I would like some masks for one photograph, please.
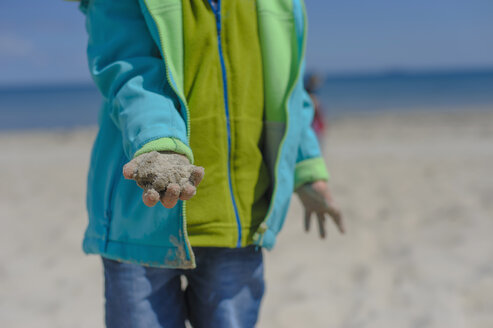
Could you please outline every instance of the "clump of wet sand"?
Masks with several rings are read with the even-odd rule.
[[[144,188],[144,199],[149,199],[151,203],[160,199],[171,197],[170,205],[175,205],[173,199],[178,198],[185,200],[189,199],[195,195],[197,186],[204,176],[204,168],[190,164],[188,158],[183,155],[171,152],[161,152],[153,151],[138,156],[124,166],[124,177],[135,180],[139,187]]]

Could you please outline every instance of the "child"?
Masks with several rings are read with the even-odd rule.
[[[324,213],[330,214],[342,233],[343,229],[340,213],[333,207],[327,184],[328,176],[311,123],[313,110],[309,97],[303,89],[303,59],[306,29],[304,6],[301,0],[188,0],[87,0],[80,3],[87,20],[89,69],[104,98],[99,118],[100,129],[93,148],[88,181],[88,203],[89,221],[83,244],[84,252],[102,255],[105,275],[106,323],[108,327],[183,327],[187,319],[195,327],[254,327],[264,289],[261,247],[271,249],[285,218],[292,191],[296,189],[306,209],[306,228],[311,213],[316,212],[322,237],[324,233]],[[187,287],[182,290],[181,277],[186,277]]]

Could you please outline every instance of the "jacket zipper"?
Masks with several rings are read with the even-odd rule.
[[[162,41],[163,37],[161,32],[157,25],[154,15],[152,15],[148,4],[146,0],[143,0],[147,10],[151,16],[158,32],[159,37],[162,51],[163,55],[163,60],[166,67],[166,78],[169,85],[180,101],[181,105],[185,107],[186,116],[187,139],[190,140],[190,114],[188,106],[185,100],[178,91],[172,82],[171,75],[169,71],[168,62],[166,54],[165,46]],[[195,257],[190,243],[188,237],[186,217],[186,201],[182,201],[182,210],[183,222],[182,226],[184,234],[183,238],[186,246],[186,252],[190,258],[190,264],[186,263],[184,268],[195,268],[196,264],[195,261]]]
[[[241,247],[242,233],[241,223],[237,206],[234,196],[232,184],[231,173],[231,139],[230,116],[228,98],[228,91],[226,75],[226,71],[223,53],[222,49],[221,36],[221,0],[217,0],[217,4],[215,7],[211,0],[208,0],[215,17],[216,21],[216,26],[218,45],[218,49],[220,60],[222,74],[223,86],[224,99],[225,105],[226,123],[227,131],[228,153],[228,180],[230,193],[235,214],[235,217],[238,229],[238,239],[236,247],[238,248]]]

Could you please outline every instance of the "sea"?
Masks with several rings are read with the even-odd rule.
[[[352,115],[372,115],[384,112],[437,111],[445,112],[487,110],[493,110],[493,69],[470,71],[422,72],[401,72],[397,71],[374,74],[330,75],[320,77],[322,82],[316,92],[324,114],[328,119]],[[38,129],[71,129],[77,127],[96,125],[99,110],[102,98],[93,84],[75,84],[32,86],[0,87],[0,131]]]

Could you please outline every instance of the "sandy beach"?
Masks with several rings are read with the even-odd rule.
[[[420,112],[347,117],[331,120],[324,146],[324,153],[332,175],[331,183],[334,195],[344,212],[348,233],[341,237],[330,224],[327,240],[320,241],[315,230],[307,234],[302,229],[302,208],[294,196],[285,226],[273,251],[265,253],[267,290],[258,327],[277,328],[319,327],[410,328],[414,327],[493,328],[493,111],[475,112],[439,113]],[[81,241],[86,222],[85,199],[85,182],[90,150],[96,131],[93,127],[70,131],[0,132],[0,215],[3,228],[0,233],[0,327],[103,327],[103,284],[100,258],[82,254]]]

